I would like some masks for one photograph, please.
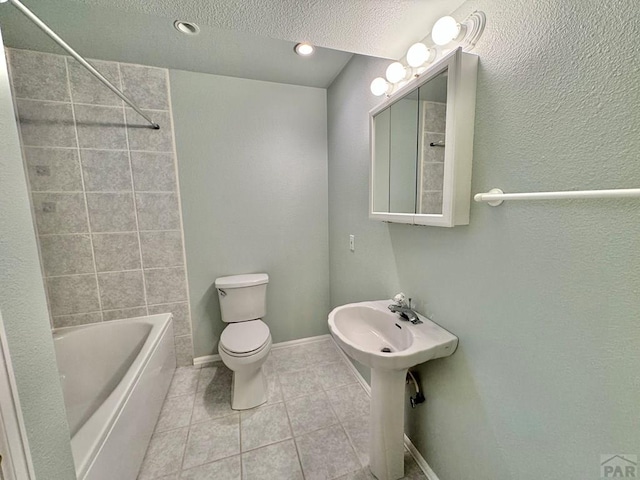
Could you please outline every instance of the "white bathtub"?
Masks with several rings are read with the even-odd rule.
[[[78,480],[135,480],[157,420],[176,366],[171,313],[64,328],[54,330],[54,343],[71,434],[71,444]]]

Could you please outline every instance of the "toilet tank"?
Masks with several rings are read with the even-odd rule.
[[[215,281],[215,286],[218,292],[220,303],[221,314],[223,322],[230,323],[239,322],[263,318],[266,314],[266,290],[269,279],[268,275],[264,273],[254,274],[237,275],[217,278]]]

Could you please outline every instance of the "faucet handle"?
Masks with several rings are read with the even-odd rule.
[[[408,307],[406,297],[404,293],[400,292],[393,297],[393,301],[398,305],[404,307]]]

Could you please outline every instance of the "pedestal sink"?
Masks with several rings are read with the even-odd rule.
[[[370,470],[380,480],[397,480],[404,476],[404,403],[405,380],[408,369],[426,361],[451,355],[457,347],[458,341],[457,337],[433,322],[420,315],[421,324],[414,325],[388,310],[392,300],[383,300],[348,304],[336,308],[329,314],[328,321],[331,333],[337,344],[352,358],[371,369],[370,458]]]

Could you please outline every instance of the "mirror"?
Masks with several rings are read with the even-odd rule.
[[[426,225],[449,226],[468,224],[470,197],[471,160],[473,136],[473,118],[475,111],[475,87],[477,67],[477,58],[458,49],[444,57],[416,79],[401,89],[398,93],[371,112],[371,194],[370,217],[386,221]]]

